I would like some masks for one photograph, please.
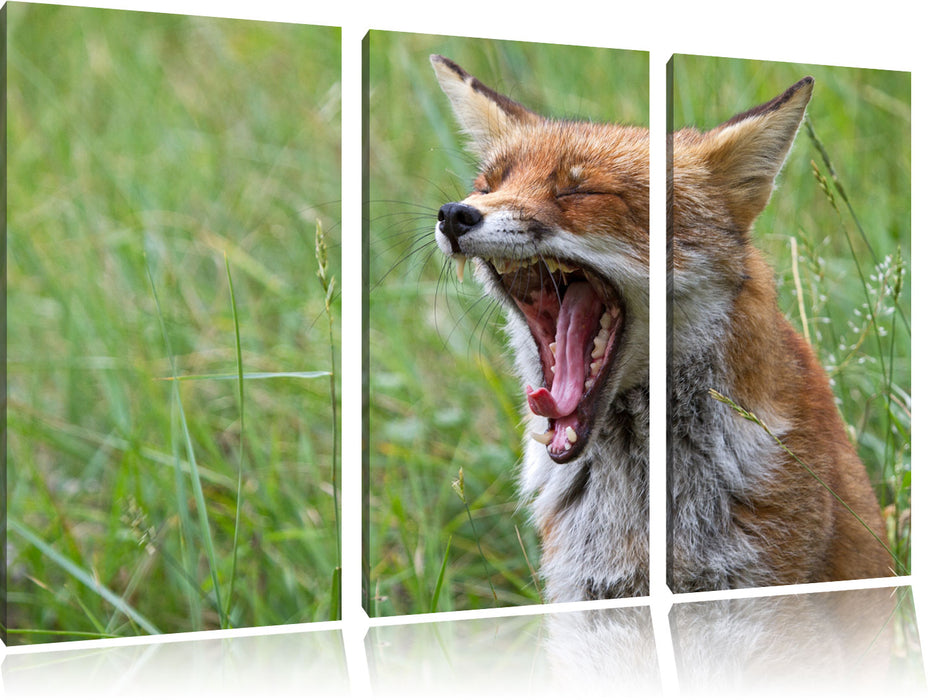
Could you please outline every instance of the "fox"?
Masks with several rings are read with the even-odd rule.
[[[433,236],[461,280],[469,258],[483,289],[503,307],[509,344],[528,404],[518,488],[539,536],[546,601],[563,602],[649,595],[649,336],[650,136],[647,127],[546,117],[493,90],[448,58],[433,54],[430,64],[479,165],[471,191],[463,200],[442,204]],[[778,307],[772,271],[751,241],[752,223],[766,205],[811,96],[813,80],[806,77],[779,96],[704,133],[690,127],[670,134],[671,160],[668,176],[667,535],[667,585],[673,593],[886,576],[890,574],[882,517],[868,477],[837,412],[827,378],[805,341],[797,335]],[[861,517],[867,528],[845,509],[769,435],[709,393],[713,389],[764,419],[774,433]]]

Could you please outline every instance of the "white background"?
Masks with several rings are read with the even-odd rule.
[[[225,2],[218,0],[133,1],[65,4],[338,26],[342,28],[342,165],[343,397],[342,458],[344,609],[341,625],[300,626],[292,629],[344,629],[344,649],[353,691],[368,692],[368,668],[362,645],[347,642],[362,639],[370,625],[359,606],[360,519],[361,368],[361,171],[361,41],[369,29],[376,29],[649,50],[651,57],[651,125],[656,135],[665,133],[665,65],[673,52],[912,71],[912,166],[913,296],[916,300],[913,349],[913,392],[916,402],[913,425],[918,428],[914,448],[914,553],[912,582],[924,654],[931,650],[934,634],[932,569],[933,451],[927,428],[933,424],[931,355],[928,300],[933,298],[932,252],[930,211],[933,147],[928,131],[933,112],[934,69],[932,13],[924,3],[899,0],[883,3],[778,0],[767,2],[655,0],[625,1],[508,3],[504,0],[437,1],[415,0],[292,2],[284,0]],[[664,319],[664,203],[661,187],[653,191],[651,218],[655,280],[651,289],[651,314]],[[662,405],[665,377],[662,362],[651,368],[654,391],[652,459],[662,459],[664,446]],[[664,140],[658,136],[651,153],[653,182],[663,182]],[[651,358],[665,357],[665,329],[659,323],[651,338]],[[664,533],[660,507],[653,510],[653,542],[661,546]],[[121,694],[117,688],[72,688],[94,695]],[[185,635],[186,640],[211,639],[215,645],[220,634]],[[653,603],[665,609],[672,601],[665,595]],[[244,687],[243,694],[261,694],[262,687]],[[7,655],[33,654],[35,650],[7,650]],[[654,571],[662,571],[661,557],[653,558]],[[123,645],[138,645],[141,640],[124,640]],[[240,630],[234,638],[256,633]],[[449,620],[464,617],[457,614],[440,617]],[[191,667],[179,671],[198,674]],[[314,698],[314,688],[303,689]]]

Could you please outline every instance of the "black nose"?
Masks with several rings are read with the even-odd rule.
[[[482,221],[483,215],[476,208],[457,202],[450,202],[442,206],[439,211],[438,219],[441,224],[440,228],[443,233],[453,245],[453,252],[458,251],[457,239],[468,232]]]

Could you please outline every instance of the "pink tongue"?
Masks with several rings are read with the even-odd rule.
[[[551,418],[557,418],[569,415],[576,409],[582,397],[586,372],[586,352],[595,334],[602,305],[600,300],[587,282],[575,282],[569,286],[562,301],[557,321],[555,364],[555,374],[551,391],[543,387],[534,390],[531,386],[526,388],[529,406],[534,413]]]

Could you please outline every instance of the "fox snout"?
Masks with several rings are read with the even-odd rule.
[[[449,242],[451,246],[451,253],[456,254],[460,252],[458,239],[479,224],[483,219],[482,213],[474,207],[458,202],[448,202],[441,207],[438,214],[439,229]]]

